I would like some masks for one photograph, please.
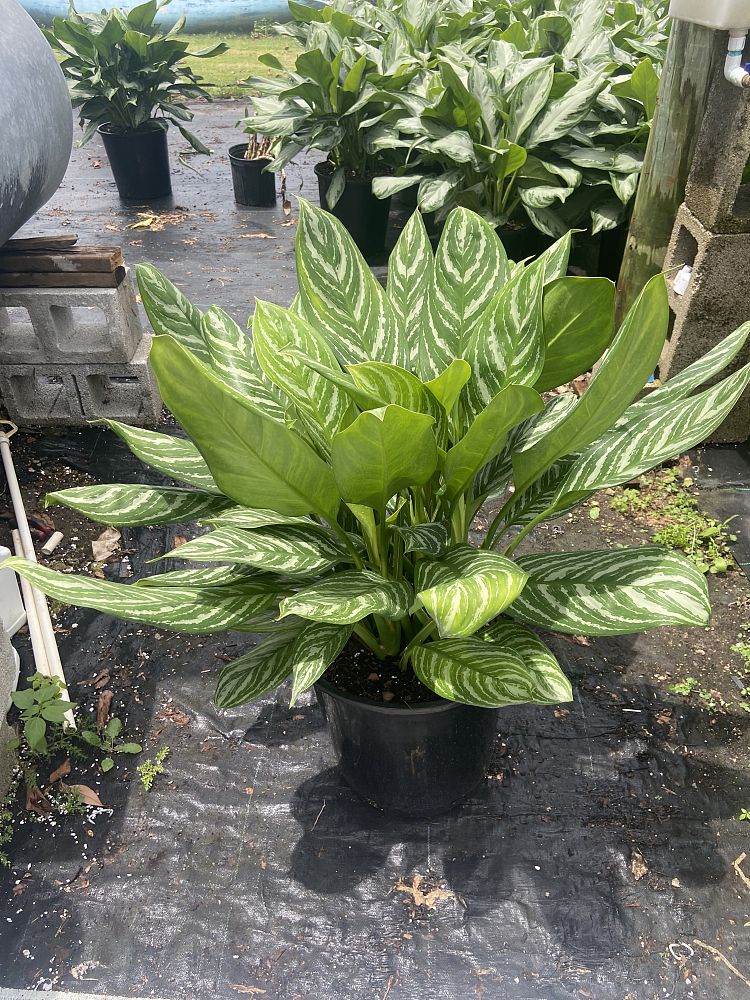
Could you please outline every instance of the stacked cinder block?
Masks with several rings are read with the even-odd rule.
[[[742,184],[742,176],[750,155],[750,95],[726,81],[722,76],[713,84],[683,204],[679,209],[665,263],[668,280],[670,306],[674,316],[671,332],[660,361],[659,374],[662,380],[680,372],[750,317],[750,184]],[[711,440],[721,443],[743,441],[750,437],[750,395],[749,391]],[[684,294],[677,294],[674,289],[676,275],[686,264],[693,269]],[[750,347],[734,363],[735,369],[750,360]]]
[[[0,398],[11,419],[23,425],[82,425],[91,420],[107,417],[138,425],[155,425],[160,418],[161,404],[156,384],[147,362],[149,337],[142,329],[137,310],[133,280],[129,272],[122,266],[112,278],[112,287],[85,287],[85,275],[74,274],[78,287],[0,287]],[[58,272],[53,275],[57,283],[65,280]],[[38,281],[49,280],[49,276],[38,275]]]

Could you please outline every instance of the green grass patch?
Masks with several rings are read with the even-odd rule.
[[[282,75],[259,62],[259,57],[265,53],[271,53],[286,67],[293,68],[295,60],[300,52],[299,46],[290,38],[273,34],[260,34],[256,31],[252,35],[230,34],[187,34],[183,36],[193,50],[198,50],[223,41],[230,47],[224,54],[208,59],[187,60],[193,70],[203,77],[204,82],[211,85],[212,96],[219,98],[248,98],[251,93],[250,87],[242,86],[241,82],[251,76],[260,75],[273,77]]]

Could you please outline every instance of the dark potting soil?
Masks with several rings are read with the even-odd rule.
[[[437,695],[422,684],[411,669],[401,670],[397,657],[381,661],[369,650],[364,647],[356,640],[351,640],[325,674],[323,678],[349,694],[395,705],[407,705],[438,700]]]

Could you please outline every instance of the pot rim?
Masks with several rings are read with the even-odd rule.
[[[119,138],[130,138],[136,135],[145,135],[160,132],[166,133],[168,128],[168,124],[162,124],[160,119],[152,118],[147,123],[148,127],[141,127],[134,129],[129,129],[115,128],[109,122],[105,122],[98,126],[96,130],[98,134]]]
[[[375,177],[384,176],[388,176],[382,173],[364,177],[357,175],[346,178],[346,185],[371,185]],[[328,160],[323,160],[314,165],[314,171],[317,177],[332,177],[333,171]],[[379,199],[378,200],[384,201],[387,199]]]
[[[416,703],[415,705],[382,703],[357,695],[351,694],[322,678],[315,682],[314,687],[319,688],[328,695],[343,701],[366,707],[376,713],[392,715],[425,715],[441,713],[458,709],[472,707],[462,703],[449,701],[436,696],[434,701]]]
[[[234,150],[245,149],[247,145],[246,143],[238,143],[230,146],[228,152],[230,159],[246,163],[256,163],[265,165],[272,162],[273,157],[261,157],[250,160],[246,160],[244,156],[238,156]]]

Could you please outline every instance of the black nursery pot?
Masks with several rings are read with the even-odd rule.
[[[484,779],[496,737],[499,710],[475,707],[441,700],[404,706],[386,704],[347,694],[327,681],[319,680],[315,686],[317,698],[326,719],[343,777],[352,788],[366,800],[383,809],[411,817],[426,817],[444,812],[468,797]]]
[[[245,142],[231,146],[229,152],[235,201],[240,205],[248,207],[273,207],[276,203],[275,174],[263,170],[271,162],[271,158],[245,159],[244,154],[247,148]]]
[[[171,182],[166,128],[157,123],[135,130],[121,130],[104,123],[97,130],[103,141],[120,197],[125,200],[145,201],[171,195]]]
[[[327,194],[332,178],[332,169],[326,161],[316,165],[314,169],[318,179],[320,202],[321,207],[328,211],[340,220],[352,237],[363,256],[368,257],[383,253],[389,217],[391,198],[379,199],[372,193],[371,179],[359,178],[347,178],[343,193],[332,209],[327,203]]]

